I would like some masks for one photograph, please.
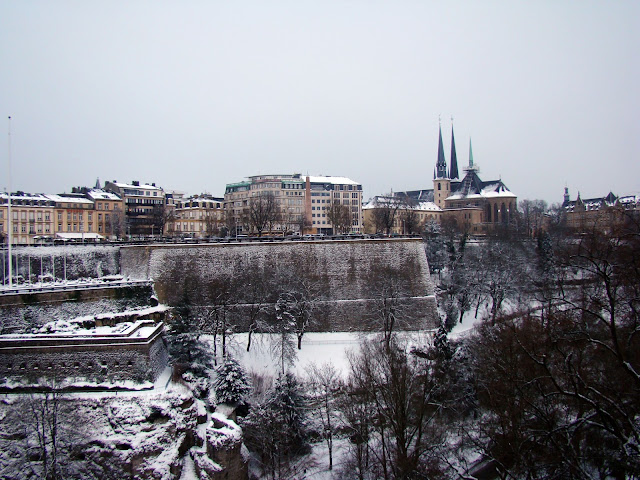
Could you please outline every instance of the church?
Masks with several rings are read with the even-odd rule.
[[[480,178],[478,166],[474,163],[471,140],[469,142],[469,156],[468,165],[462,168],[464,175],[459,174],[454,132],[452,125],[451,139],[450,166],[445,159],[441,126],[439,130],[439,138],[437,158],[433,179],[433,189],[428,189],[395,193],[417,202],[431,201],[442,211],[440,218],[442,222],[451,222],[456,224],[458,228],[471,234],[481,235],[493,231],[497,226],[506,225],[515,220],[517,208],[517,197],[507,187],[501,179],[485,181]]]

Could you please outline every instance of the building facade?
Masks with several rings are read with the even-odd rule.
[[[162,235],[167,221],[167,210],[165,206],[165,194],[162,188],[156,186],[155,183],[145,184],[135,181],[130,184],[106,181],[104,188],[107,191],[115,194],[123,199],[126,224],[126,234],[136,236],[149,236]]]
[[[364,233],[370,234],[381,233],[387,233],[397,235],[406,235],[420,233],[427,222],[441,222],[442,209],[431,201],[418,201],[394,195],[395,196],[376,196],[363,206],[364,226]]]
[[[568,188],[565,188],[564,200],[562,205],[566,227],[575,232],[585,232],[601,231],[608,234],[615,228],[630,220],[637,221],[640,217],[640,196],[632,195],[619,197],[611,192],[605,197],[582,199],[579,193],[575,201],[571,201],[569,195]]]
[[[125,235],[126,229],[125,206],[124,199],[114,193],[98,188],[87,190],[86,195],[93,203],[94,209],[92,217],[93,222],[89,224],[90,231],[92,231],[113,240],[121,238]]]
[[[184,236],[198,238],[204,238],[216,235],[219,235],[225,225],[224,208],[224,198],[213,197],[209,195],[204,194],[185,198],[177,199],[171,216],[166,227],[166,234],[170,236]]]
[[[335,234],[339,228],[331,209],[332,205],[339,205],[342,216],[340,230],[359,234],[363,227],[362,204],[362,188],[360,184],[344,177],[318,176],[303,176],[299,174],[291,175],[261,175],[249,177],[246,181],[227,185],[224,198],[225,214],[225,221],[229,231],[243,234],[264,233],[283,235],[287,233],[304,234]],[[268,216],[264,225],[260,225]]]
[[[55,231],[56,206],[54,201],[42,194],[32,194],[21,192],[11,193],[11,222],[9,220],[9,198],[7,193],[0,194],[0,235],[1,243],[7,243],[9,223],[11,223],[12,234],[12,243],[16,244],[29,245],[38,244],[43,237],[50,237],[54,235]]]

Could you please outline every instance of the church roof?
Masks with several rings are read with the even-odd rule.
[[[484,198],[507,197],[514,198],[516,197],[501,180],[482,181],[475,170],[468,170],[462,181],[455,187],[452,181],[452,193],[446,200],[453,200],[465,198]]]

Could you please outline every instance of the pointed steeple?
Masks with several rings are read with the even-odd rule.
[[[471,140],[470,138],[469,147],[469,168],[473,168],[474,166],[473,160],[472,145]]]
[[[451,146],[451,160],[450,173],[449,178],[453,180],[458,178],[459,176],[457,162],[457,157],[455,145],[455,141],[454,134],[453,125],[452,123]]]
[[[439,136],[438,155],[436,167],[436,178],[447,178],[447,174],[446,161],[444,155],[443,143],[442,136],[441,127],[439,127]]]
[[[93,188],[97,189],[101,189],[101,187],[99,177],[98,177],[96,181],[95,187]]]

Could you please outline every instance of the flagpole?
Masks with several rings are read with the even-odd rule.
[[[9,286],[11,289],[13,285],[12,274],[12,224],[11,201],[11,115],[8,118],[8,211],[7,225],[8,245],[8,254],[9,260],[8,264]]]

